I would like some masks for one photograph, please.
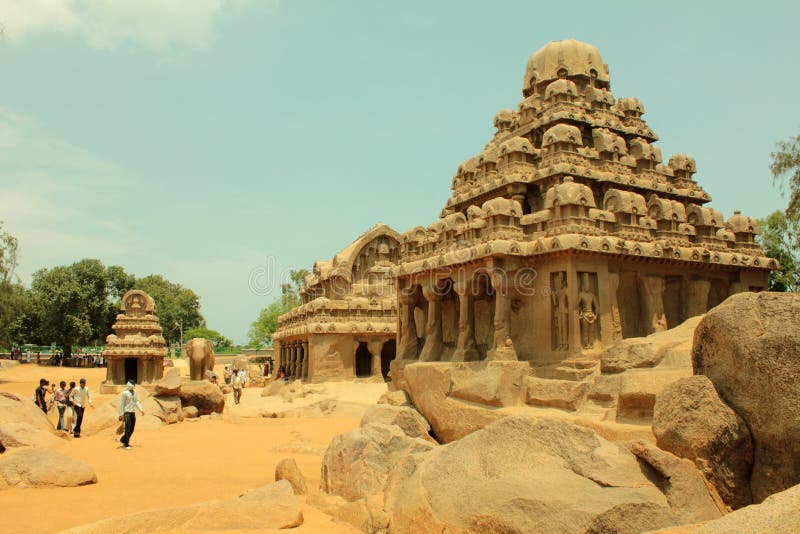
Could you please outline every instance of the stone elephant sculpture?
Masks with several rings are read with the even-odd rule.
[[[207,371],[213,371],[215,363],[215,357],[213,351],[213,345],[211,341],[203,338],[193,338],[186,342],[186,352],[189,360],[190,372],[190,376],[192,380],[203,380]]]

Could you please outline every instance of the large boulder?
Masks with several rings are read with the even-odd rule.
[[[162,378],[155,383],[153,392],[157,396],[175,396],[179,394],[182,382],[181,383],[180,369],[173,367],[167,369]]]
[[[389,391],[385,393],[378,399],[377,404],[387,404],[395,406],[406,406],[410,405],[410,400],[407,393],[401,389],[396,391]]]
[[[307,503],[327,514],[353,526],[362,532],[373,534],[388,532],[389,518],[383,507],[381,496],[374,496],[354,501],[349,501],[337,495],[331,495],[324,493],[318,493],[308,497]]]
[[[373,423],[364,426],[345,434],[334,437],[325,453],[321,475],[321,489],[327,493],[339,495],[349,501],[360,499],[383,491],[391,471],[402,457],[431,450],[435,445],[427,441],[407,436],[398,426]]]
[[[10,448],[17,447],[24,447],[33,446],[47,448],[55,448],[66,442],[51,430],[46,430],[30,424],[22,422],[11,422],[0,424],[0,453]]]
[[[692,364],[691,353],[693,333],[702,316],[697,316],[689,319],[672,329],[654,333],[644,337],[627,338],[616,343],[602,352],[601,357],[601,369],[603,373],[617,373],[636,368],[650,368],[654,367],[691,369]]]
[[[73,534],[104,534],[110,532],[143,533],[163,531],[210,531],[288,529],[303,525],[303,513],[288,481],[279,481],[251,491],[235,499],[213,501],[179,507],[150,510],[102,520],[97,522],[64,531]]]
[[[224,408],[225,403],[223,394],[218,386],[206,381],[193,381],[182,385],[180,393],[180,399],[182,406],[195,406],[198,410],[199,415],[207,415],[213,413],[222,413]]]
[[[711,381],[704,375],[695,375],[677,381],[669,385],[657,396],[654,410],[653,431],[659,447],[680,457],[692,460],[707,471],[706,475],[717,489],[725,503],[735,509],[752,503],[750,488],[750,472],[753,460],[753,451],[750,433],[742,419],[720,399]]]
[[[685,534],[689,531],[693,534],[717,534],[744,533],[795,534],[800,531],[800,484],[770,496],[760,504],[747,506],[716,520],[706,522],[701,524],[661,530],[657,534]]]
[[[646,467],[645,471],[650,481],[655,483],[666,497],[678,523],[692,523],[719,518],[725,509],[725,505],[714,490],[710,493],[708,484],[692,461],[680,458],[642,440],[627,444],[628,448]]]
[[[97,482],[96,474],[90,466],[81,461],[70,458],[53,450],[34,447],[27,447],[12,450],[0,455],[0,490],[12,488],[69,487],[91,484]]]
[[[153,416],[166,424],[173,424],[183,420],[181,399],[177,396],[155,396],[149,398],[142,402],[144,410],[147,415],[146,417]]]
[[[652,419],[655,402],[656,398],[666,386],[682,378],[693,375],[690,368],[678,370],[656,370],[638,369],[625,372],[620,376],[620,386],[617,404],[617,422],[637,422],[648,421]]]
[[[752,435],[754,450],[754,460],[751,477],[751,489],[754,502],[760,502],[769,495],[800,483],[800,360],[800,294],[762,292],[736,294],[708,313],[696,329],[693,348],[693,361],[696,374],[706,375],[713,383],[721,398],[745,421]]]
[[[403,369],[403,379],[404,387],[414,405],[430,423],[435,437],[440,443],[448,443],[461,438],[505,416],[497,412],[496,405],[502,402],[499,391],[492,391],[490,385],[500,383],[484,376],[484,383],[470,382],[467,371],[476,376],[486,371],[482,362],[458,363],[447,364],[439,362],[407,364]],[[455,374],[459,375],[459,398],[452,395]],[[514,386],[521,395],[524,383],[521,377]],[[482,405],[478,402],[479,398],[492,403]]]
[[[281,394],[285,386],[286,382],[282,380],[272,380],[266,385],[262,391],[261,396],[263,397],[279,395]]]
[[[6,423],[27,423],[33,427],[52,432],[54,431],[53,426],[41,409],[36,406],[30,398],[24,398],[14,393],[4,392],[0,392],[0,425]],[[33,396],[33,392],[31,392],[31,397]]]
[[[305,479],[296,462],[293,458],[285,458],[279,462],[275,470],[275,481],[286,480],[291,484],[293,491],[295,495],[307,495],[307,487]]]
[[[672,525],[673,516],[666,497],[646,477],[633,454],[622,447],[607,441],[591,430],[565,421],[512,416],[498,421],[459,440],[433,449],[423,455],[409,455],[397,466],[386,490],[386,509],[390,514],[392,531],[397,533],[440,532],[601,532],[636,533]]]
[[[407,406],[397,406],[386,404],[378,404],[368,408],[361,420],[361,427],[371,423],[379,423],[387,425],[398,425],[404,433],[410,437],[419,438],[435,442],[429,435],[431,428],[427,420],[414,408]]]

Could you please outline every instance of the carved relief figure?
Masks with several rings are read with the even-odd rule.
[[[589,273],[585,272],[581,274],[581,286],[579,296],[579,314],[582,348],[592,348],[596,340],[596,325],[598,313],[596,297],[592,291],[589,277]]]
[[[568,335],[569,313],[568,296],[565,272],[558,272],[554,274],[554,290],[551,296],[553,308],[553,314],[554,322],[553,326],[554,330],[553,335],[555,349],[560,350],[567,350],[569,347]]]

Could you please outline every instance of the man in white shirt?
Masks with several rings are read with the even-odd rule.
[[[138,409],[144,417],[145,413],[142,406],[134,390],[135,386],[133,382],[128,382],[125,389],[121,395],[119,409],[119,420],[124,421],[125,431],[120,441],[123,445],[123,449],[131,449],[130,443],[130,439],[135,427],[136,418],[134,410]]]
[[[86,379],[81,377],[78,387],[72,389],[69,396],[71,402],[76,415],[76,420],[73,437],[80,438],[81,426],[83,420],[84,412],[88,404],[89,406],[93,406],[91,395],[86,385]]]

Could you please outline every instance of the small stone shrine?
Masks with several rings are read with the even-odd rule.
[[[156,305],[152,297],[140,290],[130,290],[123,296],[120,307],[121,313],[116,316],[116,321],[112,328],[116,332],[106,337],[107,346],[103,354],[108,364],[106,381],[102,383],[100,389],[101,393],[113,393],[121,390],[129,380],[137,384],[151,384],[163,377],[163,362],[166,355],[165,342],[156,312]]]

